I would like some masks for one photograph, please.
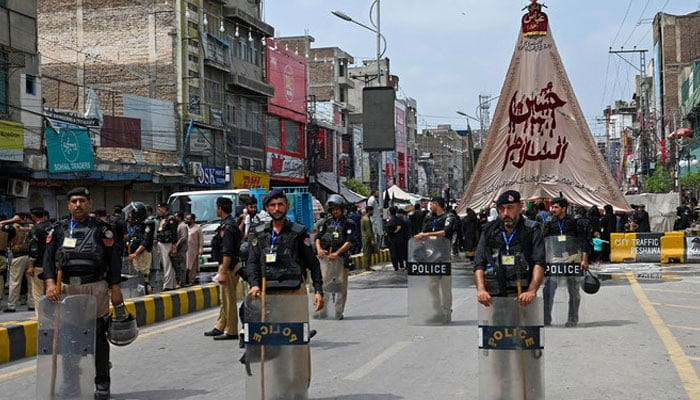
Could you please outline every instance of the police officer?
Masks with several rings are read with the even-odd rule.
[[[22,285],[27,270],[29,266],[29,251],[30,233],[33,228],[29,215],[25,213],[17,213],[10,221],[11,225],[4,225],[3,227],[8,233],[12,232],[13,239],[10,242],[10,248],[12,252],[12,261],[9,269],[10,275],[8,304],[5,312],[15,312],[17,304],[20,300]],[[34,306],[32,297],[28,298],[27,303],[29,310],[34,310]],[[31,290],[31,286],[27,289]]]
[[[557,198],[552,201],[551,209],[553,217],[544,224],[544,237],[556,236],[562,238],[562,240],[576,240],[581,251],[582,255],[581,266],[584,270],[588,270],[588,261],[589,253],[588,244],[591,239],[587,221],[581,220],[577,220],[572,216],[567,214],[567,209],[569,205],[567,200],[563,198]],[[569,296],[568,315],[565,327],[575,327],[578,322],[578,312],[580,304],[580,298],[579,283],[574,275],[566,278],[566,283]],[[557,280],[553,279],[546,279],[543,290],[544,298],[544,325],[550,325],[552,318],[551,314],[554,297],[557,287]]]
[[[10,244],[13,240],[16,233],[14,229],[10,223],[4,223],[8,221],[0,221],[0,289],[0,302],[4,295],[4,291],[5,277],[8,266],[8,255]]]
[[[171,258],[173,251],[173,245],[177,240],[177,223],[172,215],[169,214],[169,207],[167,203],[162,203],[157,206],[158,218],[158,223],[156,235],[156,239],[158,242],[158,248],[161,266],[163,270],[163,291],[172,290],[176,288],[176,273]]]
[[[241,267],[239,254],[242,235],[232,215],[233,203],[231,199],[226,197],[219,197],[216,201],[216,208],[217,216],[222,220],[216,231],[211,243],[212,251],[212,258],[218,262],[218,282],[220,286],[220,295],[221,307],[219,316],[213,329],[204,333],[205,336],[213,336],[215,340],[233,340],[238,339],[238,319],[236,297],[236,288],[239,277],[237,273]]]
[[[492,296],[507,297],[517,297],[520,306],[527,306],[533,301],[544,276],[544,266],[546,261],[544,243],[541,229],[535,221],[524,219],[521,214],[520,193],[510,190],[500,194],[496,202],[499,218],[487,224],[479,241],[475,257],[474,274],[478,301],[487,306],[492,305]]]
[[[339,258],[341,259],[344,267],[341,274],[342,291],[336,301],[336,318],[342,320],[347,297],[348,283],[348,271],[350,260],[349,255],[349,251],[354,245],[354,233],[356,229],[354,222],[344,215],[344,209],[346,205],[345,201],[339,194],[332,194],[326,202],[326,210],[329,214],[320,225],[316,237],[315,244],[318,256],[321,260],[326,258],[331,262]],[[327,280],[327,276],[323,276],[324,281]]]
[[[43,258],[45,253],[47,236],[53,225],[48,221],[49,215],[43,208],[32,208],[30,211],[32,219],[35,225],[30,233],[29,252],[29,266],[26,273],[30,279],[33,302],[36,306],[41,298],[45,293],[45,284],[43,278]]]
[[[150,274],[152,263],[152,257],[153,243],[155,228],[155,221],[147,217],[147,208],[145,204],[140,202],[132,202],[124,208],[124,212],[133,223],[126,227],[127,233],[126,249],[129,263],[133,266],[134,269],[143,275],[146,293],[152,293],[152,289],[150,285]]]
[[[286,216],[289,204],[285,194],[282,190],[273,190],[265,197],[264,206],[267,213],[271,216],[272,220],[254,228],[246,269],[246,273],[251,287],[248,294],[254,298],[262,295],[262,277],[266,277],[267,291],[287,291],[306,294],[305,278],[309,269],[315,293],[313,303],[316,311],[320,311],[324,305],[322,284],[322,275],[319,263],[310,246],[309,237],[304,226],[288,220]]]
[[[110,390],[110,377],[109,346],[106,334],[108,326],[107,322],[110,300],[107,289],[111,287],[111,302],[116,306],[124,303],[120,287],[121,276],[120,255],[114,249],[115,241],[114,234],[108,224],[100,220],[88,217],[91,206],[90,193],[85,187],[79,187],[67,192],[68,206],[71,217],[58,223],[46,239],[47,245],[43,264],[46,283],[46,297],[53,302],[58,302],[57,285],[63,285],[62,294],[83,294],[94,295],[96,299],[95,384],[95,400],[109,399]],[[63,271],[62,282],[56,282],[59,267]]]
[[[432,198],[429,205],[430,213],[425,217],[423,225],[422,231],[413,237],[419,241],[431,236],[440,237],[445,237],[451,242],[457,224],[455,214],[445,213],[445,202],[444,198],[438,196]],[[438,301],[437,305],[442,311],[445,323],[451,321],[452,305],[451,280],[445,279],[439,279],[437,291],[433,293],[434,297],[434,302]],[[433,278],[441,278],[439,277],[430,277]]]

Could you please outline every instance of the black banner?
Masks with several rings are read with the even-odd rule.
[[[583,276],[584,272],[582,267],[581,267],[580,263],[547,263],[545,267],[545,276],[562,277],[572,277]]]
[[[543,338],[541,332],[544,326],[501,326],[479,325],[479,349],[496,350],[525,350],[544,349]]]
[[[408,262],[407,274],[411,276],[447,276],[451,275],[451,263],[449,262],[440,263],[418,262]]]

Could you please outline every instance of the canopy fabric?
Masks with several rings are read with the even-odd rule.
[[[650,226],[651,232],[663,232],[672,231],[676,215],[676,208],[680,206],[680,199],[678,193],[657,194],[649,193],[645,193],[637,195],[629,195],[625,196],[626,200],[631,204],[641,204],[645,205],[645,209],[649,215]]]
[[[403,201],[407,202],[414,203],[421,200],[421,196],[415,194],[409,193],[401,189],[401,188],[394,184],[394,185],[387,189],[389,199],[397,201]]]
[[[338,193],[342,196],[349,202],[353,204],[362,202],[367,198],[363,196],[353,191],[352,191],[342,184],[340,184],[340,188],[338,188],[337,178],[333,173],[329,172],[320,172],[318,175],[318,179],[319,183],[332,193]]]
[[[492,204],[501,192],[508,190],[519,190],[522,200],[559,197],[560,193],[572,203],[587,206],[595,205],[601,207],[609,203],[618,212],[631,210],[608,170],[586,122],[566,73],[550,30],[548,26],[535,34],[520,32],[484,147],[457,212],[462,216],[467,208],[478,209]]]

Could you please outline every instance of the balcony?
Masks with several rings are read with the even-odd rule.
[[[341,76],[339,77],[338,78],[338,84],[342,87],[348,88],[351,89],[355,88],[355,85],[352,79],[347,77],[348,76]]]
[[[205,65],[218,69],[227,73],[231,71],[230,58],[230,43],[208,33],[205,38],[204,49],[204,61]]]
[[[265,36],[271,37],[274,36],[274,27],[266,23],[247,13],[239,8],[235,7],[224,7],[224,16],[229,19],[233,20],[242,24],[243,25],[250,26],[254,29],[260,32]]]

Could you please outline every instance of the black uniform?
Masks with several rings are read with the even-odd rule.
[[[425,217],[423,225],[422,232],[436,232],[444,230],[446,238],[451,241],[456,228],[457,228],[457,217],[453,214],[445,212],[442,215],[438,216],[432,213],[431,213]]]
[[[408,225],[402,218],[397,215],[389,219],[385,227],[386,232],[388,236],[388,241],[392,264],[395,270],[397,271],[401,268],[405,268],[408,256],[408,250],[407,246],[409,238],[407,237]]]
[[[148,219],[143,222],[136,222],[127,229],[128,238],[127,245],[127,254],[134,254],[142,244],[147,252],[152,252],[153,246],[155,227],[155,221]]]
[[[354,222],[345,216],[341,216],[337,221],[331,216],[329,216],[321,223],[316,237],[321,240],[321,247],[327,251],[331,249],[335,252],[347,242],[351,243],[350,249],[341,255],[346,262],[346,267],[349,260],[348,256],[355,242],[355,233],[356,227]]]
[[[258,226],[252,231],[253,237],[250,241],[250,249],[246,267],[248,280],[251,286],[262,287],[262,281],[263,273],[266,277],[268,290],[281,289],[279,290],[296,289],[303,283],[307,270],[310,271],[314,289],[317,294],[323,294],[322,284],[323,285],[320,265],[311,248],[308,235],[304,226],[285,219],[285,225],[279,234],[274,234],[275,238],[273,246],[273,233],[271,221]],[[267,262],[267,254],[276,254],[274,262]]]
[[[120,255],[114,248],[115,242],[114,235],[108,223],[94,218],[88,218],[82,222],[75,221],[71,218],[58,223],[48,236],[46,240],[47,244],[43,263],[45,279],[56,279],[59,267],[63,272],[63,283],[67,284],[73,281],[80,281],[80,285],[106,280],[110,286],[121,282],[121,260]],[[97,385],[109,385],[110,381],[109,368],[109,346],[106,335],[107,331],[107,314],[97,316],[96,323],[96,334],[95,361],[96,374],[95,381]],[[75,243],[71,244],[64,239],[71,238],[71,231]],[[102,299],[97,299],[98,305]]]
[[[529,287],[535,264],[544,266],[546,262],[545,249],[542,232],[538,223],[521,217],[511,236],[507,234],[500,218],[485,225],[476,250],[474,270],[484,270],[486,288],[490,295],[504,297],[517,295],[517,281],[519,275],[523,291]],[[506,246],[508,239],[510,244]]]
[[[42,268],[43,264],[43,259],[46,248],[46,241],[48,234],[53,228],[53,224],[48,221],[44,221],[34,226],[34,227],[30,233],[30,238],[28,251],[29,253],[29,257],[34,260],[34,268]]]
[[[212,239],[212,259],[221,265],[224,255],[233,258],[229,266],[229,270],[233,270],[237,263],[239,262],[240,246],[242,239],[242,235],[234,218],[230,214],[217,228],[215,232],[217,233]]]
[[[177,242],[177,223],[172,215],[168,215],[165,217],[158,217],[158,229],[156,237],[157,241],[163,243],[173,243]],[[166,220],[161,229],[160,223],[164,218]]]

